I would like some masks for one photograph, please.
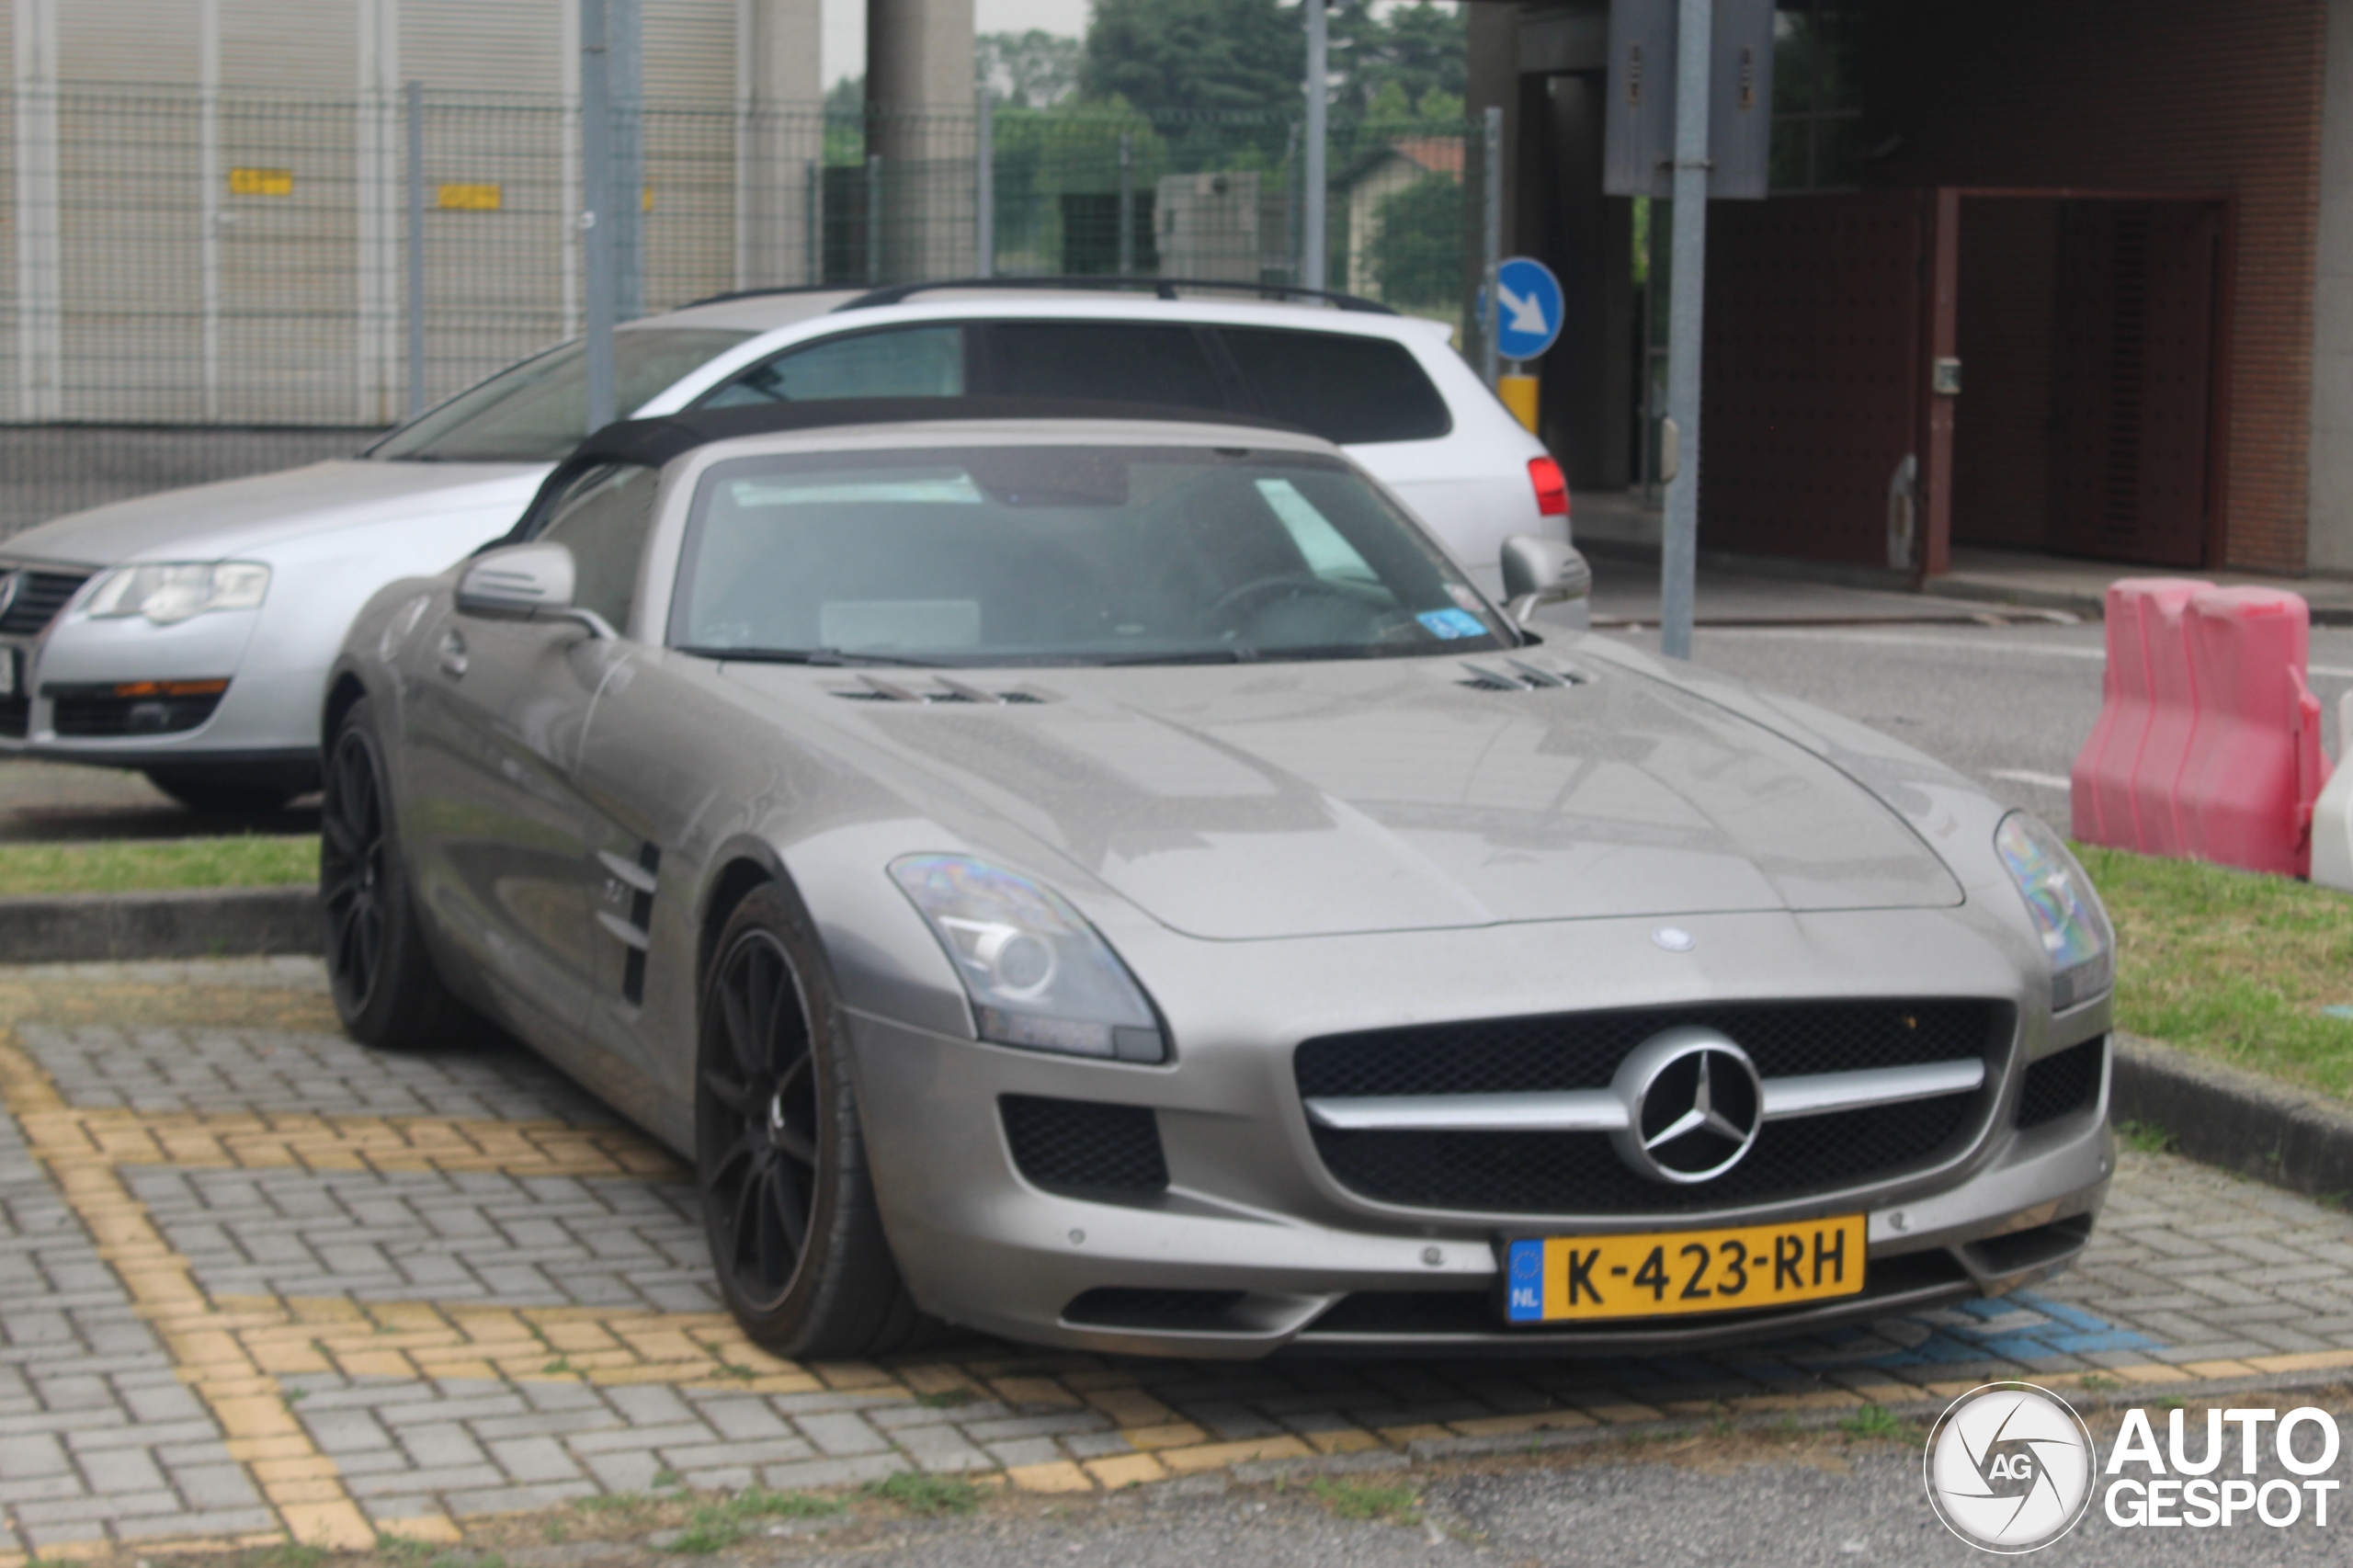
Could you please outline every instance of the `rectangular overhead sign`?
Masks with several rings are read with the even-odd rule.
[[[1676,133],[1676,78],[1679,0],[1611,0],[1604,184],[1608,194],[1670,198]],[[1775,0],[1713,0],[1709,153],[1711,199],[1763,199],[1767,194],[1772,118]]]

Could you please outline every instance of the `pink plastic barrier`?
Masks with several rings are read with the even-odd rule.
[[[2300,595],[2265,588],[2222,589],[2200,580],[2124,579],[2110,585],[2107,601],[2107,670],[2103,712],[2072,774],[2075,835],[2086,842],[2298,876],[2309,874],[2312,812],[2329,770],[2321,750],[2320,705],[2305,687],[2310,611]]]

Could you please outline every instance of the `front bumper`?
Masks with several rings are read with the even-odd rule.
[[[1237,1096],[1185,1081],[1193,1063],[1143,1070],[1000,1049],[862,1014],[853,1017],[869,1153],[899,1266],[918,1302],[936,1315],[1022,1341],[1116,1353],[1252,1358],[1279,1351],[1610,1355],[1682,1352],[1774,1337],[2015,1290],[2066,1268],[2086,1244],[2113,1168],[2104,1064],[2096,1095],[2070,1113],[2023,1131],[2016,1127],[2021,1071],[2013,1071],[1967,1153],[1917,1175],[1738,1211],[1582,1221],[1574,1215],[1449,1215],[1407,1211],[1360,1199],[1335,1183],[1305,1137],[1298,1098],[1267,1083]],[[1764,1312],[1523,1328],[1506,1327],[1498,1290],[1500,1243],[1508,1236],[1704,1227],[1859,1211],[1868,1214],[1868,1273],[1864,1295]],[[996,1109],[1004,1095],[1097,1098],[1154,1107],[1171,1178],[1165,1191],[1125,1199],[1051,1189],[1023,1178]],[[2054,1026],[2047,1017],[2023,1028],[2015,1060],[2038,1059],[2105,1033],[2105,1002]]]
[[[118,767],[315,765],[324,670],[254,667],[247,655],[257,611],[202,615],[173,627],[156,628],[136,619],[72,622],[69,636],[53,625],[44,637],[0,639],[0,648],[14,649],[20,688],[15,702],[0,706],[0,755]],[[227,679],[228,687],[200,722],[160,733],[98,734],[60,733],[59,696],[131,682],[207,681]]]

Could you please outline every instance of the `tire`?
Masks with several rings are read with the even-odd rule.
[[[283,808],[290,800],[321,787],[313,768],[217,767],[165,767],[144,770],[146,778],[161,791],[192,810],[215,814],[260,817]]]
[[[750,892],[728,919],[704,980],[699,1015],[695,1104],[698,1177],[713,1267],[727,1307],[750,1338],[785,1356],[843,1359],[913,1348],[936,1337],[941,1326],[916,1310],[892,1260],[868,1170],[840,1010],[809,916],[788,890],[770,883]]]
[[[322,805],[321,905],[324,952],[334,1002],[347,1034],[362,1044],[388,1051],[473,1049],[494,1031],[449,993],[436,970],[415,911],[407,869],[397,836],[371,699],[362,699],[346,712],[329,745]]]

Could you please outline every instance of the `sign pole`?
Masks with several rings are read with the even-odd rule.
[[[1677,59],[1668,403],[1680,440],[1678,471],[1666,490],[1661,563],[1662,650],[1669,658],[1690,658],[1694,615],[1697,520],[1701,445],[1700,413],[1701,338],[1709,182],[1712,0],[1679,0]]]
[[[616,417],[616,374],[613,336],[618,302],[615,228],[612,213],[614,154],[607,0],[581,0],[580,132],[582,158],[582,223],[585,280],[585,396],[588,430],[593,432]]]
[[[1318,290],[1330,288],[1326,260],[1328,52],[1325,0],[1305,0],[1306,62],[1304,85],[1305,138],[1303,176],[1304,198],[1302,260],[1302,286]]]

